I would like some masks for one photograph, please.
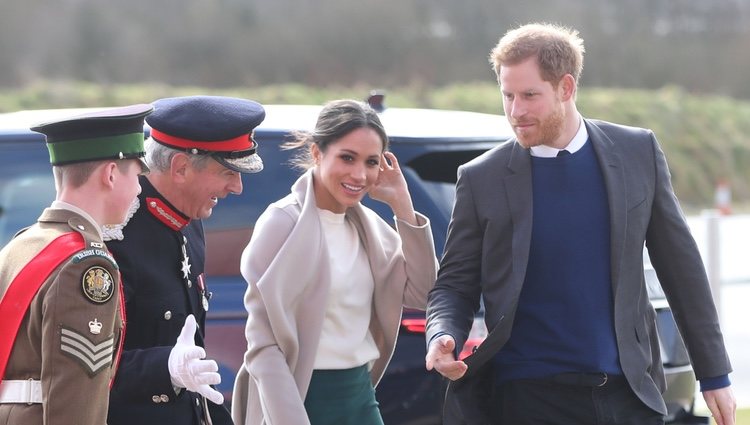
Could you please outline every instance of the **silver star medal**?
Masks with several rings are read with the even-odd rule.
[[[181,265],[181,270],[183,274],[184,280],[188,281],[188,285],[191,286],[189,282],[189,276],[191,269],[191,265],[189,262],[189,258],[186,251],[186,239],[183,235],[182,253],[183,259]]]

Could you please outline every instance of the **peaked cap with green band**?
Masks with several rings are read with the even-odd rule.
[[[144,118],[153,111],[153,106],[148,104],[140,104],[121,107],[104,109],[56,121],[33,126],[30,130],[45,134],[51,165],[61,165],[92,161],[124,159],[140,159],[144,170],[149,170],[142,158],[145,154],[144,147]]]

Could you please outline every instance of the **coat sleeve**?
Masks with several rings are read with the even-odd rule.
[[[119,302],[119,281],[116,266],[104,257],[92,256],[78,262],[72,260],[63,265],[51,282],[44,296],[42,331],[42,371],[41,376],[44,405],[44,424],[98,425],[106,422],[107,402],[120,329],[117,314]]]
[[[252,389],[244,392],[259,396],[264,420],[268,425],[285,424],[309,424],[303,398],[300,393],[284,352],[281,347],[284,342],[276,338],[294,338],[294,335],[276,335],[272,326],[267,302],[277,307],[279,300],[265,300],[257,284],[265,278],[273,261],[279,258],[278,253],[294,227],[295,219],[282,209],[271,206],[257,221],[251,241],[243,252],[241,260],[241,272],[248,284],[244,302],[248,315],[245,333],[248,345],[244,358],[243,367],[249,374],[248,382]],[[288,285],[296,282],[264,282],[263,284]],[[289,263],[287,258],[286,267],[291,269],[295,266]]]
[[[424,310],[426,307],[427,295],[434,285],[438,267],[429,219],[420,213],[416,213],[418,225],[414,226],[404,221],[394,218],[397,230],[401,238],[403,255],[407,280],[406,283],[403,302],[404,306]]]

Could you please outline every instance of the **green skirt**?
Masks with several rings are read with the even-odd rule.
[[[366,365],[350,369],[338,370],[314,370],[304,403],[311,425],[383,425],[370,376]]]

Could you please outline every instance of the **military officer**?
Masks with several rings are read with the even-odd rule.
[[[215,96],[191,96],[157,100],[153,104],[156,110],[146,119],[152,131],[146,143],[146,158],[152,172],[141,179],[142,191],[131,209],[132,214],[124,225],[110,229],[105,239],[121,267],[129,331],[126,337],[119,373],[110,395],[109,425],[132,424],[231,424],[231,418],[223,403],[223,396],[210,386],[220,381],[216,362],[206,358],[203,350],[205,317],[211,299],[204,273],[205,242],[201,219],[208,218],[221,198],[242,192],[241,173],[253,173],[262,170],[262,162],[256,152],[252,131],[266,117],[262,105],[249,100]]]
[[[100,225],[122,223],[130,205],[140,190],[138,175],[148,170],[139,159],[144,155],[143,119],[152,109],[152,105],[133,105],[125,108],[113,108],[36,126],[32,130],[45,134],[57,190],[56,199],[43,211],[36,224],[22,230],[0,252],[0,419],[0,424],[100,425],[106,423],[109,387],[116,370],[124,323],[118,266],[103,243]]]

